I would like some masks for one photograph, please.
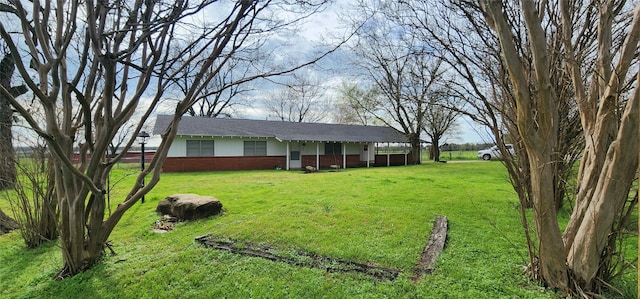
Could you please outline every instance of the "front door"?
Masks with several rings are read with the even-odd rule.
[[[290,168],[294,169],[298,169],[302,168],[301,161],[301,155],[299,150],[291,150],[290,153]]]

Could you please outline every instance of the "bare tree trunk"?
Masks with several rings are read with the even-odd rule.
[[[628,194],[637,169],[638,161],[637,155],[628,155],[639,151],[638,136],[639,135],[638,126],[639,121],[638,110],[640,99],[640,86],[635,89],[634,94],[627,103],[617,138],[611,145],[606,155],[606,162],[603,166],[588,207],[585,212],[570,249],[568,251],[568,261],[576,276],[585,284],[590,285],[596,274],[601,261],[601,255],[607,243],[608,236],[612,229],[615,218],[621,211]],[[637,80],[640,80],[639,72]]]
[[[0,235],[2,235],[11,231],[15,229],[18,229],[19,227],[18,223],[7,215],[0,209]]]
[[[619,94],[623,87],[624,80],[637,51],[637,46],[640,39],[640,4],[634,10],[634,16],[630,31],[624,43],[620,57],[615,66],[615,71],[611,71],[610,47],[611,41],[610,14],[613,8],[609,7],[601,9],[603,13],[601,26],[609,25],[608,30],[604,29],[599,30],[599,54],[603,57],[599,59],[599,71],[595,76],[598,82],[597,89],[591,96],[601,101],[589,99],[593,106],[588,109],[581,106],[581,117],[585,133],[586,145],[578,177],[578,194],[576,200],[576,205],[566,229],[564,237],[567,249],[572,248],[575,236],[582,225],[585,217],[592,204],[592,200],[599,196],[596,191],[607,177],[602,177],[605,166],[614,158],[620,159],[620,156],[611,156],[609,152],[613,146],[612,142],[620,138],[618,108],[620,99]],[[598,107],[597,112],[593,112],[593,107]],[[632,112],[628,117],[634,117]],[[606,78],[602,74],[609,74]],[[633,179],[626,176],[626,180]],[[633,97],[637,97],[637,91]]]
[[[531,174],[533,207],[536,226],[536,235],[538,239],[539,253],[539,267],[540,274],[544,281],[552,287],[566,290],[568,285],[563,242],[558,223],[553,192],[553,172],[550,160],[538,159],[543,157],[539,155],[534,156],[530,152]]]
[[[487,21],[499,37],[504,58],[515,93],[517,120],[518,129],[522,137],[529,160],[531,180],[531,192],[539,246],[539,265],[541,278],[551,287],[567,290],[569,285],[562,239],[558,223],[555,204],[552,155],[556,149],[556,137],[558,125],[558,114],[556,106],[557,98],[551,86],[548,71],[548,58],[546,54],[546,40],[534,2],[521,1],[524,20],[527,28],[535,78],[534,87],[530,86],[524,75],[524,67],[516,47],[511,30],[504,17],[502,3],[495,1],[481,3],[486,16]],[[530,88],[537,92],[532,94]]]
[[[17,176],[16,172],[15,159],[16,159],[13,144],[12,126],[13,120],[13,111],[10,105],[9,100],[6,96],[0,93],[0,190],[11,189],[14,185]],[[22,86],[15,87],[11,87],[11,78],[15,69],[15,64],[11,54],[6,54],[0,62],[0,85],[10,92],[12,96],[16,97],[26,92],[26,87]]]
[[[434,162],[439,162],[440,160],[440,142],[439,138],[432,138],[432,150],[433,156],[432,158]]]
[[[12,112],[10,107],[4,96],[0,95],[0,190],[10,189],[13,188],[16,178],[15,155],[13,145],[13,138],[11,130],[13,120],[12,116]]]
[[[408,163],[413,165],[417,165],[420,164],[421,159],[421,150],[420,135],[416,133],[412,134],[409,134],[409,139],[411,147],[410,153],[411,159]]]

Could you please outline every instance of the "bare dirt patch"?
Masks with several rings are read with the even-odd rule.
[[[379,266],[368,263],[366,264],[338,259],[307,252],[289,249],[280,249],[267,245],[243,242],[227,238],[210,235],[195,238],[195,240],[211,248],[228,251],[249,256],[258,257],[293,265],[314,268],[323,269],[329,272],[354,272],[369,275],[381,280],[395,280],[400,272],[399,270]]]

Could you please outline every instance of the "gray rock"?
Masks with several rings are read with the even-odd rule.
[[[193,220],[200,219],[219,214],[222,210],[222,203],[218,200],[210,196],[203,196],[195,194],[173,194],[175,195],[168,196],[159,202],[155,211],[165,215],[170,215],[179,219],[180,220]]]

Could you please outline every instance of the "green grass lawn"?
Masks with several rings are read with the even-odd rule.
[[[111,238],[116,255],[107,254],[103,262],[86,272],[62,281],[51,280],[59,268],[62,260],[56,244],[49,244],[34,250],[26,250],[17,231],[0,238],[0,298],[363,298],[557,298],[556,294],[528,280],[522,273],[527,257],[517,210],[517,199],[506,178],[506,172],[499,162],[479,163],[426,163],[420,166],[348,169],[337,172],[306,174],[295,171],[249,171],[164,174],[159,184],[146,198],[146,203],[134,206],[122,219]],[[403,271],[396,280],[386,282],[360,273],[333,273],[210,249],[198,244],[193,238],[206,234],[213,234],[243,241],[314,253],[341,259],[373,264]],[[214,196],[222,201],[225,211],[223,215],[193,222],[179,223],[173,231],[162,234],[151,232],[151,226],[160,217],[154,212],[158,200],[175,193],[194,193]],[[410,278],[429,236],[435,215],[446,215],[449,221],[448,244],[438,260],[435,272],[414,283]],[[117,185],[111,196],[114,206],[134,179],[131,175]],[[118,181],[117,177],[136,170],[122,168],[111,181]],[[8,212],[8,204],[0,201],[0,207]]]

